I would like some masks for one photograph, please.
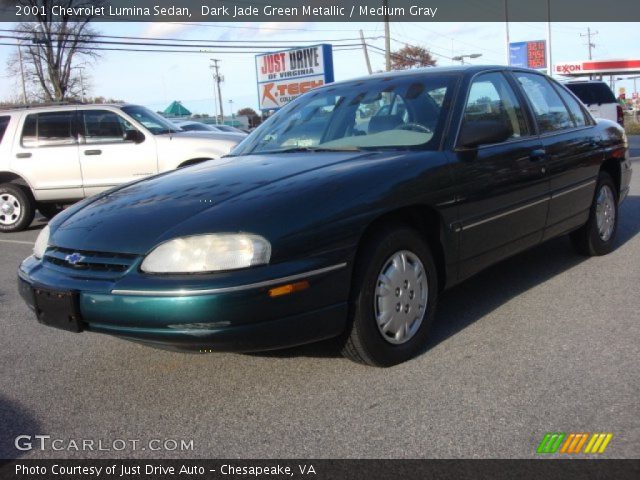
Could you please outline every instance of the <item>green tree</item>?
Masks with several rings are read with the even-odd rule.
[[[25,80],[32,97],[38,100],[51,101],[58,101],[74,97],[80,98],[84,95],[83,84],[89,80],[83,77],[79,66],[99,59],[99,53],[93,48],[91,42],[96,39],[97,32],[90,24],[92,16],[76,17],[64,16],[52,17],[50,13],[54,5],[65,7],[79,7],[102,4],[102,0],[19,0],[20,4],[44,9],[45,14],[35,16],[33,21],[23,22],[16,26],[21,43],[22,61]],[[13,74],[21,75],[19,55],[16,53],[9,58],[9,67]]]
[[[404,70],[412,68],[436,66],[436,62],[429,50],[420,46],[406,45],[398,50],[391,53],[391,65],[393,70]]]

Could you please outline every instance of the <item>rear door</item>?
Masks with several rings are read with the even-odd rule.
[[[82,170],[84,192],[86,196],[94,195],[114,186],[157,173],[157,155],[155,142],[151,135],[147,135],[141,143],[125,140],[125,131],[137,129],[132,124],[119,114],[107,109],[81,109],[78,113],[80,122],[80,162]]]
[[[574,97],[561,86],[542,75],[528,72],[513,72],[531,105],[536,118],[543,146],[548,156],[548,168],[550,183],[550,206],[544,238],[549,238],[565,232],[582,224],[586,221],[594,191],[602,154],[598,146],[600,139],[592,120],[585,113]]]
[[[81,169],[80,169],[76,128],[76,112],[74,108],[55,111],[41,111],[37,113],[28,113],[24,115],[16,137],[11,162],[12,169],[28,180],[34,191],[37,200],[75,200],[83,197]]]
[[[512,132],[511,138],[499,144],[483,145],[474,149],[457,148],[456,153],[457,161],[453,163],[454,172],[459,189],[460,251],[460,279],[465,278],[493,263],[537,243],[541,240],[548,208],[548,179],[545,172],[545,154],[532,126],[524,101],[519,96],[506,76],[500,72],[480,74],[472,81],[466,103],[461,129],[472,122],[495,121],[503,122]]]

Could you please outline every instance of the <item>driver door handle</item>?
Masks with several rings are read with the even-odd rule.
[[[100,150],[86,150],[85,149],[84,154],[88,156],[95,155],[101,155],[102,151]]]
[[[546,157],[546,150],[542,148],[540,149],[536,149],[530,152],[529,159],[530,157],[530,161],[535,162],[541,161],[545,159]]]

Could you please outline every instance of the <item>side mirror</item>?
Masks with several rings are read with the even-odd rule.
[[[123,135],[123,138],[125,142],[133,142],[137,144],[142,143],[145,138],[143,133],[137,130],[126,130]]]
[[[513,133],[510,128],[501,121],[491,120],[479,120],[481,121],[464,122],[462,126],[458,142],[460,146],[467,148],[474,148],[482,145],[500,143],[509,139]]]

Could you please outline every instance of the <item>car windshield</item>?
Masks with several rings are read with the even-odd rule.
[[[168,120],[148,109],[142,106],[128,105],[121,107],[121,109],[141,124],[154,135],[166,134],[181,131],[180,127],[173,124]]]
[[[443,128],[456,76],[439,74],[384,77],[323,88],[309,93],[288,104],[268,120],[234,151],[234,155],[310,150],[402,149],[410,148],[437,149]]]

